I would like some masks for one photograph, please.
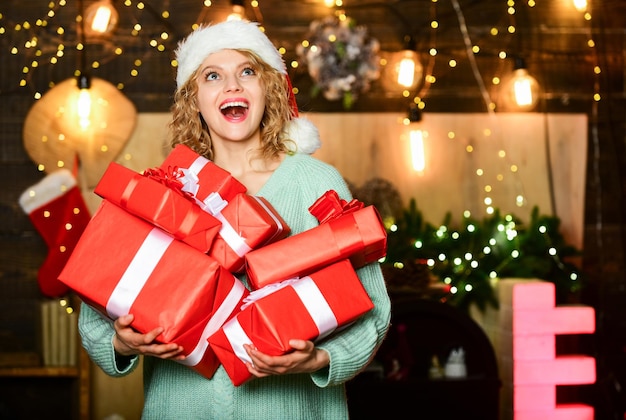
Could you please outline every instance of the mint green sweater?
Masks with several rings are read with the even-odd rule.
[[[355,323],[317,344],[330,354],[330,366],[310,374],[295,374],[253,379],[238,387],[234,386],[221,366],[210,381],[179,363],[151,357],[144,358],[144,389],[145,403],[142,418],[149,420],[161,419],[270,420],[339,420],[348,418],[347,403],[343,384],[362,370],[369,362],[386,334],[390,320],[390,302],[378,262],[356,270],[375,306]],[[295,154],[286,158],[258,194],[268,200],[291,228],[293,234],[309,229],[317,225],[317,221],[308,211],[308,207],[327,190],[334,189],[344,199],[352,198],[347,186],[337,169],[306,154]],[[116,359],[112,341],[114,330],[111,322],[83,303],[79,319],[79,329],[83,345],[93,361],[107,374],[114,377],[126,376],[138,366],[139,358],[134,357],[122,362],[122,358]]]

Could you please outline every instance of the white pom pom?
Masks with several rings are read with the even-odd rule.
[[[288,124],[286,130],[286,137],[292,140],[296,143],[296,149],[291,151],[298,153],[311,154],[321,147],[321,141],[317,127],[310,121],[301,117],[291,120]]]

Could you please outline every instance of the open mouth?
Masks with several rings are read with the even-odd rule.
[[[232,102],[223,105],[220,109],[223,115],[232,119],[239,119],[245,116],[247,112],[248,108],[247,104],[243,102]]]

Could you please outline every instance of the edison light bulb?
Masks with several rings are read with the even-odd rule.
[[[418,172],[423,172],[425,168],[424,138],[424,134],[422,130],[418,129],[412,129],[410,132],[410,142],[412,163],[413,169]]]
[[[524,79],[515,80],[513,90],[514,88],[514,94],[515,100],[518,106],[522,107],[526,107],[532,105],[533,101],[533,93],[531,87],[531,81],[526,78],[522,78]]]
[[[395,82],[405,89],[411,90],[416,88],[421,79],[423,70],[417,53],[412,50],[404,50],[399,52],[394,67],[394,72],[396,76]]]
[[[92,101],[91,96],[89,89],[80,89],[77,102],[77,112],[79,120],[79,125],[83,131],[90,127],[91,121],[90,121]]]
[[[402,58],[399,64],[398,75],[398,83],[403,86],[409,88],[414,84],[415,68],[415,63],[412,59],[408,58]]]
[[[521,110],[529,110],[535,107],[539,98],[539,86],[536,80],[529,74],[525,68],[517,69],[514,72],[510,87],[513,101],[516,107]]]
[[[530,75],[525,66],[524,60],[520,58],[516,58],[513,72],[510,77],[501,85],[503,102],[502,103],[504,110],[513,111],[530,111],[536,107],[540,99],[540,86],[536,79]]]
[[[99,7],[96,12],[94,16],[93,21],[91,25],[91,29],[97,32],[104,33],[106,32],[111,18],[111,12],[110,8],[104,7]]]
[[[584,11],[587,9],[587,0],[573,0],[574,7],[579,11],[583,12]]]
[[[245,16],[245,9],[244,4],[242,0],[231,0],[232,11],[228,16],[226,20],[228,21],[235,20],[244,20]]]
[[[117,24],[119,18],[119,14],[113,5],[110,0],[101,0],[94,3],[87,8],[85,12],[85,18],[86,27],[85,29],[86,35],[100,37],[111,33]]]

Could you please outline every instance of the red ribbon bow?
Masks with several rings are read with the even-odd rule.
[[[365,204],[355,199],[353,199],[349,202],[339,197],[336,191],[332,190],[329,190],[316,200],[309,208],[309,212],[317,218],[320,224],[322,224],[346,214],[354,212],[363,208]]]
[[[194,198],[192,194],[182,190],[183,184],[180,178],[184,175],[177,166],[169,166],[165,169],[159,167],[155,168],[144,169],[143,176],[147,177],[156,181],[177,192],[184,197],[193,200]]]

